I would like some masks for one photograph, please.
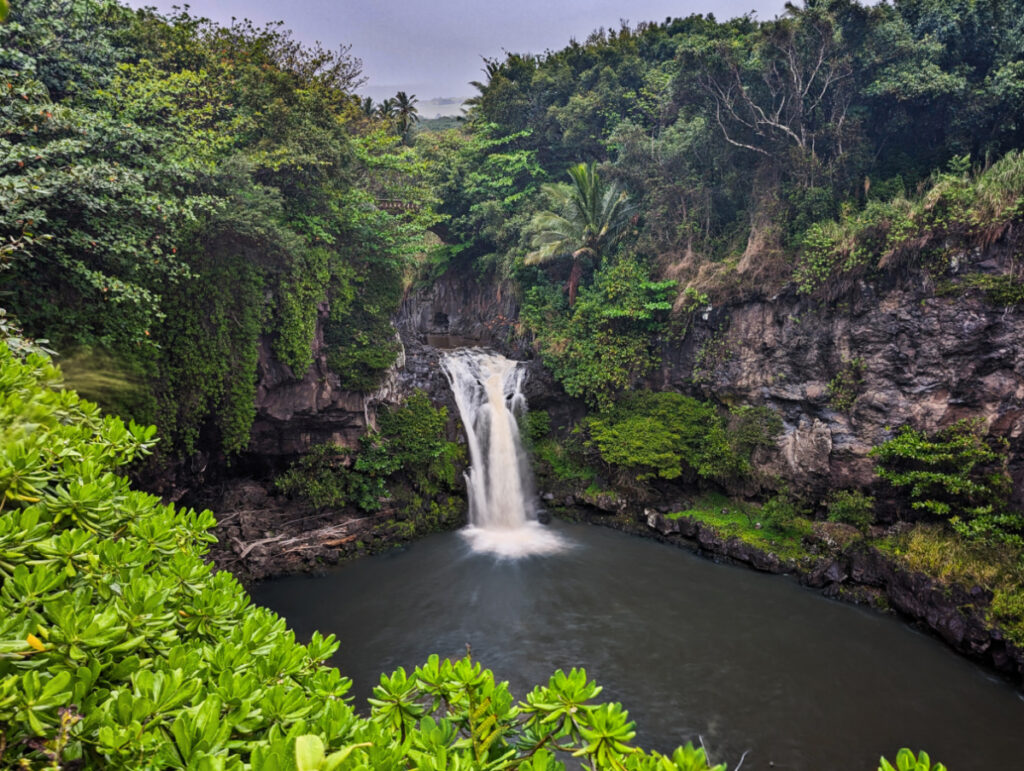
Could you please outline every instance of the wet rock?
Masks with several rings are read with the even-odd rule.
[[[623,498],[615,493],[607,492],[591,492],[590,490],[575,494],[575,503],[579,504],[588,505],[598,510],[612,514],[620,514],[625,513],[629,503]]]
[[[517,346],[508,343],[517,338],[514,327],[518,320],[519,305],[512,285],[506,282],[480,282],[473,274],[449,273],[436,280],[430,288],[407,294],[396,317],[396,325],[404,341],[415,340],[439,349],[477,346],[493,348],[512,358],[524,358]]]

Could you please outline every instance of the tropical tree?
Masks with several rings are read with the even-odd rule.
[[[378,104],[377,109],[377,116],[382,119],[388,120],[394,118],[395,114],[395,99],[387,98]]]
[[[365,97],[360,99],[358,103],[360,111],[365,118],[373,118],[376,114],[376,107],[374,104],[372,97]]]
[[[394,115],[396,126],[400,136],[404,138],[414,123],[418,123],[420,119],[416,105],[417,99],[415,95],[409,96],[403,91],[398,91],[393,101],[394,107]]]
[[[569,257],[572,264],[567,287],[570,305],[574,304],[585,257],[598,258],[618,240],[635,212],[629,201],[628,194],[615,183],[608,185],[601,181],[593,164],[580,163],[568,169],[572,184],[561,183],[544,185],[542,189],[552,203],[552,209],[539,212],[532,218],[529,229],[532,233],[531,245],[534,249],[526,255],[526,265],[541,264],[555,259]]]

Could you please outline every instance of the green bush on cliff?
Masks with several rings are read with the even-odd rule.
[[[381,500],[388,495],[384,477],[362,474],[352,469],[353,453],[347,448],[328,443],[313,446],[307,453],[293,463],[289,469],[275,479],[276,488],[285,494],[302,498],[319,510],[352,506],[368,513],[381,509]]]
[[[1008,471],[1008,440],[989,434],[983,419],[961,419],[930,436],[909,426],[902,427],[894,437],[869,452],[880,464],[875,468],[877,475],[908,495],[911,508],[946,519],[957,532],[970,538],[1024,545],[1024,515],[1006,510],[1012,484]]]
[[[431,495],[454,486],[456,473],[455,465],[462,453],[460,446],[445,439],[447,408],[433,408],[426,394],[417,390],[398,407],[383,406],[378,416],[379,429],[362,436],[358,453],[334,444],[316,445],[275,480],[277,488],[283,492],[303,498],[318,508],[338,508],[350,505],[367,512],[377,511],[390,495],[387,483],[402,474],[418,493]]]
[[[364,473],[389,475],[403,471],[417,488],[428,492],[435,491],[438,487],[451,488],[456,482],[456,463],[462,456],[462,448],[456,443],[447,441],[445,436],[448,413],[446,407],[434,408],[425,392],[417,390],[398,407],[384,406],[378,416],[378,431],[369,433],[361,439],[362,448],[355,464],[356,470]]]
[[[613,407],[590,416],[584,422],[590,446],[595,447],[604,463],[634,472],[640,481],[657,477],[668,480],[679,478],[688,470],[700,477],[722,481],[738,479],[750,474],[750,456],[756,447],[770,445],[781,427],[781,420],[769,408],[744,406],[734,409],[725,419],[713,404],[677,393],[640,391],[620,399]]]
[[[527,328],[534,332],[542,359],[569,395],[584,399],[591,406],[608,407],[616,395],[660,363],[656,339],[667,331],[671,301],[676,294],[677,282],[653,280],[648,265],[635,257],[623,257],[615,262],[608,261],[594,274],[592,286],[581,286],[576,303],[570,307],[560,284],[539,283],[527,291],[522,310],[522,318]]]
[[[873,496],[866,495],[858,490],[836,490],[829,494],[827,501],[828,517],[829,521],[842,523],[850,525],[865,533],[874,520],[874,508],[875,500]]]

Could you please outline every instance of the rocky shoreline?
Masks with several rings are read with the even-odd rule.
[[[300,573],[314,574],[348,560],[398,547],[426,534],[442,529],[453,529],[463,523],[455,518],[440,523],[426,522],[393,506],[370,514],[348,509],[318,511],[303,503],[272,492],[255,479],[238,479],[226,484],[216,495],[202,503],[217,512],[217,525],[213,532],[217,540],[209,552],[209,559],[221,570],[229,571],[244,584],[285,575]]]

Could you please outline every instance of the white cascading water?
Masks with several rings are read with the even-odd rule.
[[[518,363],[500,355],[476,349],[463,349],[443,354],[441,365],[449,381],[467,436],[470,454],[470,467],[466,475],[469,501],[469,525],[462,531],[474,550],[511,558],[556,552],[566,547],[565,541],[556,534],[538,523],[535,516],[535,499],[528,462],[520,440],[516,416],[526,411],[526,401],[522,391],[525,373]]]

